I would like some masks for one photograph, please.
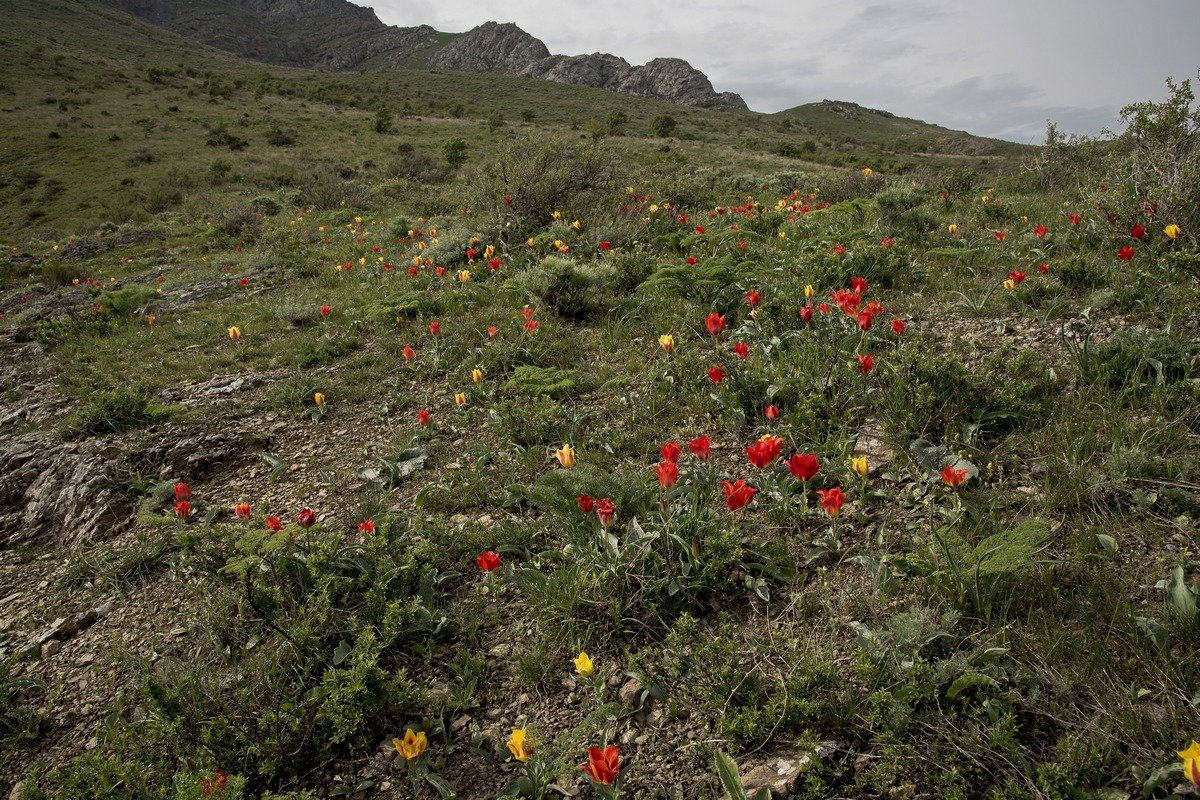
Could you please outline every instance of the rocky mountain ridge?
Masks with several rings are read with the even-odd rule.
[[[543,42],[511,23],[487,22],[463,34],[444,34],[427,25],[403,27],[385,25],[371,9],[343,0],[104,0],[109,4],[151,23],[240,56],[281,65],[335,70],[358,69],[371,60],[371,66],[409,67],[508,74],[622,92],[697,107],[747,109],[744,99],[732,92],[716,92],[707,76],[680,58],[657,58],[640,67],[607,53],[571,56],[552,54]]]

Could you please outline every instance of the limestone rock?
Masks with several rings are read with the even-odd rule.
[[[528,65],[549,57],[550,53],[543,42],[510,23],[500,23],[489,21],[464,34],[436,52],[429,60],[429,67],[437,69],[478,72],[496,72],[508,74],[520,74]]]

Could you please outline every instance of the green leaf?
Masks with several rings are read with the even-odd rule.
[[[337,666],[343,663],[351,653],[352,649],[343,639],[338,645],[334,652],[333,659],[333,665]]]
[[[917,439],[910,443],[909,452],[914,461],[934,478],[939,478],[942,469],[949,465],[957,469],[965,469],[970,477],[977,479],[979,474],[978,469],[973,463],[966,459],[953,455],[946,448],[923,439]]]
[[[1181,619],[1185,621],[1190,621],[1196,618],[1197,612],[1197,606],[1196,597],[1192,589],[1185,583],[1185,575],[1183,567],[1177,566],[1173,570],[1169,579],[1166,584],[1166,588],[1168,601],[1174,613]]]
[[[1118,550],[1118,546],[1116,540],[1111,536],[1102,533],[1095,535],[1102,548],[1107,552],[1111,554],[1116,554]]]
[[[736,762],[727,754],[723,751],[717,750],[714,755],[714,762],[719,778],[729,800],[745,800],[746,796],[742,786]]]
[[[1134,615],[1133,621],[1147,639],[1164,655],[1169,654],[1169,634],[1166,628],[1153,619]]]
[[[271,469],[269,480],[272,484],[276,483],[289,469],[289,464],[277,454],[269,452],[262,452],[260,457]]]
[[[962,675],[953,682],[946,693],[947,699],[954,699],[961,693],[969,689],[984,687],[998,687],[997,681],[989,676],[981,673],[971,672]]]
[[[450,783],[441,776],[435,773],[427,773],[425,776],[427,782],[435,788],[435,789],[444,800],[452,800],[457,797],[456,791]]]

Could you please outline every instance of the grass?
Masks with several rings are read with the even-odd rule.
[[[410,728],[427,732],[429,751],[413,768],[489,797],[521,773],[503,745],[510,724],[537,730],[548,767],[566,782],[591,744],[618,740],[629,791],[715,793],[709,747],[733,754],[747,768],[799,741],[842,743],[796,790],[809,796],[1088,797],[1112,790],[1161,798],[1180,778],[1176,754],[1193,738],[1197,622],[1171,572],[1195,582],[1196,473],[1200,466],[1195,380],[1197,288],[1182,264],[1196,242],[1146,237],[1133,264],[1116,258],[1137,209],[1111,225],[1088,193],[1045,194],[1030,177],[1008,173],[1002,146],[960,197],[941,194],[959,159],[940,172],[901,171],[908,120],[883,120],[840,153],[867,149],[875,174],[792,159],[743,140],[760,117],[670,107],[682,131],[669,144],[644,134],[661,103],[495,76],[414,73],[323,74],[251,65],[147,29],[87,2],[39,5],[6,21],[5,40],[18,38],[3,113],[21,121],[2,207],[10,249],[3,278],[5,342],[37,342],[39,357],[11,359],[11,401],[46,392],[64,402],[21,430],[151,453],[171,443],[179,420],[200,431],[253,430],[273,456],[192,467],[138,463],[131,490],[151,488],[128,533],[47,568],[48,604],[67,613],[82,596],[118,592],[132,604],[187,586],[197,598],[146,616],[188,656],[133,661],[99,694],[103,731],[43,726],[71,690],[43,661],[7,665],[0,775],[30,778],[26,796],[196,798],[221,769],[237,796],[305,797],[338,775],[358,781],[378,742]],[[745,448],[778,435],[782,456],[815,453],[821,469],[803,484],[781,463],[752,467]],[[659,729],[615,699],[622,672],[637,676],[664,711]],[[915,440],[977,473],[956,490],[908,455]],[[617,107],[630,115],[630,135],[594,143],[572,126]],[[417,110],[384,136],[370,129],[375,97],[403,94]],[[502,92],[536,115],[488,133],[484,99]],[[466,139],[471,157],[460,172],[433,168],[401,143],[435,159],[451,136]],[[169,490],[182,478],[211,515],[174,519]],[[252,372],[257,382],[227,395],[196,396],[192,384]],[[756,490],[748,506],[731,510],[722,483],[744,480]],[[571,673],[582,649],[614,682]],[[69,236],[95,240],[114,243],[74,261]],[[681,444],[676,484],[661,463],[669,440]],[[86,733],[99,747],[82,756],[56,746]],[[98,31],[86,50],[66,34],[86,24]],[[206,145],[222,126],[246,148]],[[475,558],[489,550],[503,565],[485,575]],[[554,454],[570,443],[579,463],[562,469]],[[836,517],[821,507],[838,489],[846,499]],[[703,435],[712,440],[705,460],[686,446]],[[362,469],[391,463],[385,486]],[[302,506],[321,515],[312,528],[297,522]],[[722,334],[708,332],[709,313],[726,317]],[[859,449],[869,454],[866,476],[852,470]],[[1119,159],[1088,185],[1122,173]],[[125,52],[131,32],[154,38]]]

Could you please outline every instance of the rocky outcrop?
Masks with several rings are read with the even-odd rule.
[[[384,25],[371,9],[342,0],[237,0],[218,4],[213,0],[105,0],[112,5],[152,23],[240,56],[282,65],[339,70],[358,68],[368,61],[381,68],[409,68],[423,64],[431,69],[496,73],[535,78],[638,95],[695,107],[747,109],[745,101],[735,93],[715,91],[707,77],[681,58],[658,58],[642,66],[631,65],[620,57],[604,53],[574,56],[552,55],[543,42],[511,23],[487,22],[463,34],[445,35],[426,25],[399,27]]]
[[[429,67],[437,69],[478,72],[494,72],[518,75],[530,64],[549,57],[550,53],[543,42],[511,23],[487,22],[458,37],[451,43],[440,49],[428,60]]]

